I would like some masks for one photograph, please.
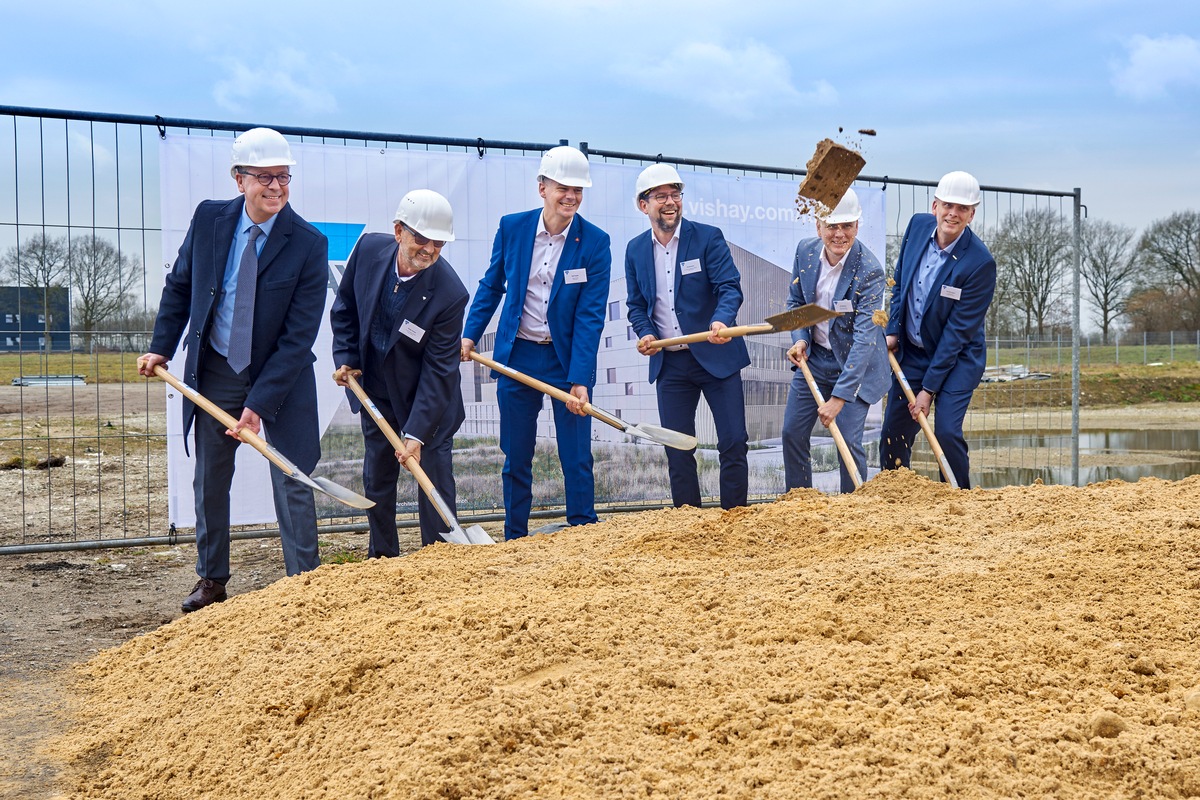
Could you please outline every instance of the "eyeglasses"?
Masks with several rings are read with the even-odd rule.
[[[683,196],[682,192],[676,191],[677,192],[665,193],[658,193],[648,196],[649,199],[659,204],[663,204],[669,201],[679,202]]]
[[[441,248],[446,244],[445,240],[437,240],[431,239],[422,235],[406,224],[401,223],[405,230],[409,232],[418,246],[424,246],[431,244],[436,248]]]
[[[288,173],[276,175],[267,173],[254,173],[240,168],[236,171],[240,174],[255,178],[262,186],[266,187],[270,186],[273,181],[277,181],[281,187],[287,186],[290,182],[292,176]]]

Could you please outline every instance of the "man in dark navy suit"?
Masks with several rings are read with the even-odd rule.
[[[726,509],[746,505],[748,494],[748,438],[740,370],[751,362],[743,339],[718,336],[720,329],[734,326],[743,299],[739,273],[720,228],[682,219],[682,180],[673,167],[655,163],[641,172],[635,186],[635,205],[650,218],[651,229],[633,238],[627,246],[625,264],[629,321],[639,338],[637,350],[649,358],[649,381],[656,384],[661,425],[695,436],[695,414],[702,393],[712,412],[718,439],[721,507]],[[702,498],[694,452],[666,448],[673,504],[699,506]],[[708,341],[668,347],[665,351],[650,346],[651,340],[695,333],[709,329]]]
[[[289,206],[290,167],[295,164],[285,137],[272,129],[256,128],[241,134],[233,143],[231,173],[243,197],[228,201],[204,201],[198,206],[176,260],[166,278],[149,352],[138,359],[139,373],[150,376],[174,354],[182,336],[186,350],[184,381],[238,420],[237,430],[264,431],[267,440],[302,471],[310,472],[321,457],[312,349],[324,309],[328,280],[328,240]],[[198,582],[182,605],[184,613],[224,600],[229,576],[229,496],[238,437],[209,415],[201,413],[185,398],[183,405],[184,434],[195,424],[196,471],[194,479]],[[320,566],[313,491],[271,466],[271,480],[287,575],[294,575]]]
[[[394,219],[394,235],[368,232],[355,244],[330,313],[333,335],[334,381],[348,387],[348,375],[362,375],[362,386],[386,420],[403,437],[404,449],[398,454],[369,413],[360,414],[366,449],[363,467],[364,494],[376,503],[369,511],[369,557],[400,555],[395,509],[400,463],[415,459],[453,512],[457,510],[452,466],[452,441],[465,416],[459,377],[459,352],[467,290],[449,263],[439,255],[443,246],[454,239],[452,209],[447,199],[430,189],[417,189],[403,196]],[[418,500],[422,545],[434,544],[449,529],[422,491]],[[348,391],[351,409],[363,412],[357,396]]]
[[[495,360],[571,394],[570,402],[552,401],[558,452],[563,474],[568,525],[596,523],[590,417],[584,409],[596,380],[596,360],[608,297],[611,263],[610,236],[578,214],[585,188],[592,186],[586,156],[574,147],[560,146],[545,152],[538,168],[538,189],[543,207],[502,217],[495,238],[490,263],[478,286],[466,320],[461,347],[461,361],[469,361],[498,306],[502,306],[495,336]],[[546,395],[511,378],[496,374],[500,415],[500,446],[505,455],[503,474],[506,540],[526,536],[532,501],[532,472],[537,420]]]
[[[986,361],[984,323],[996,286],[996,263],[986,246],[968,227],[982,198],[978,181],[966,172],[950,172],[943,177],[935,190],[931,214],[914,214],[904,235],[895,271],[886,340],[888,349],[896,353],[902,370],[913,389],[919,388],[915,403],[908,402],[897,379],[892,378],[881,433],[881,469],[908,467],[913,443],[919,428],[918,413],[927,414],[937,405],[932,428],[960,488],[969,488],[969,458],[962,425],[972,396],[981,379]]]

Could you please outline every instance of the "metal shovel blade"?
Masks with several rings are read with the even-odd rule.
[[[630,435],[650,440],[671,448],[687,451],[696,448],[698,444],[697,438],[663,427],[647,423],[641,423],[636,425],[629,425],[624,428],[624,432]]]
[[[772,326],[775,332],[796,330],[814,325],[840,316],[841,312],[833,311],[812,303],[803,306],[766,317],[764,321]]]
[[[470,544],[485,545],[493,545],[495,542],[480,525],[472,525],[463,530]]]

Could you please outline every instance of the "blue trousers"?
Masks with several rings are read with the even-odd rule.
[[[399,556],[399,540],[396,521],[397,483],[401,471],[408,472],[395,458],[395,449],[365,407],[359,414],[366,447],[363,465],[364,495],[375,502],[375,506],[367,510],[370,533],[368,553],[369,558]],[[440,431],[421,448],[420,465],[451,510],[456,515],[456,489],[452,469],[452,435],[443,435]],[[418,488],[418,508],[422,545],[426,546],[442,540],[440,534],[449,530],[425,492]],[[398,434],[404,430],[390,405],[384,400],[373,396],[376,407]]]
[[[968,449],[963,432],[963,423],[974,389],[967,391],[940,391],[935,398],[931,421],[934,432],[960,488],[970,489]],[[911,418],[908,408],[908,401],[898,381],[894,376],[887,396],[880,441],[881,469],[892,469],[910,466],[912,447],[920,429],[919,423]],[[904,348],[900,366],[914,392],[919,393],[924,375],[930,364],[930,353],[909,343]]]
[[[500,414],[500,447],[505,456],[502,478],[506,514],[504,531],[506,540],[527,536],[532,501],[532,465],[536,441],[537,418],[543,407],[545,395],[541,392],[500,374],[497,381],[497,397]],[[591,417],[572,414],[561,401],[552,400],[559,459],[564,482],[568,525],[590,524],[598,521],[594,505],[593,459],[591,449]],[[508,366],[566,391],[570,391],[571,385],[553,347],[517,339],[513,347]]]
[[[656,382],[660,421],[664,427],[693,436],[696,430],[695,420],[699,399],[703,395],[713,415],[717,434],[720,470],[719,482],[721,507],[727,509],[746,505],[748,497],[748,439],[742,383],[740,372],[725,378],[716,378],[699,364],[689,349],[663,352],[663,364]],[[673,504],[677,506],[701,506],[701,493],[694,450],[684,451],[667,447],[666,451]]]
[[[199,408],[194,421],[196,468],[193,483],[196,515],[197,575],[225,585],[230,578],[230,497],[238,440],[226,435],[226,427]],[[289,576],[314,569],[320,565],[313,490],[288,476],[272,464],[270,471],[273,499],[280,530],[286,572]],[[311,472],[319,457],[319,438],[315,409],[289,409],[286,404],[273,426],[264,421],[263,436],[305,472]],[[202,394],[235,418],[241,416],[250,386],[245,373],[235,374],[221,355],[211,351],[205,357],[197,388]],[[290,441],[302,440],[309,443],[304,452],[289,452],[289,448],[272,441],[272,428],[287,429]]]
[[[811,434],[818,417],[818,405],[802,372],[797,368],[789,390],[783,423],[782,438],[786,488],[812,487]],[[867,480],[866,455],[862,440],[865,421],[870,405],[858,398],[847,401],[836,418],[836,424],[845,440],[861,479]],[[842,370],[832,351],[814,343],[810,343],[808,365],[814,379],[824,398],[829,400]],[[841,492],[848,493],[855,489],[853,480],[839,450]]]

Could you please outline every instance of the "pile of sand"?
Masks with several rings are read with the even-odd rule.
[[[732,511],[670,510],[620,517],[599,525],[494,547],[435,546],[403,559],[325,567],[186,617],[97,657],[84,668],[77,731],[61,744],[72,762],[71,797],[271,798],[744,797],[1183,797],[1200,795],[1200,514],[1200,479],[957,492],[904,471],[883,474],[849,497],[796,490],[777,503]]]

